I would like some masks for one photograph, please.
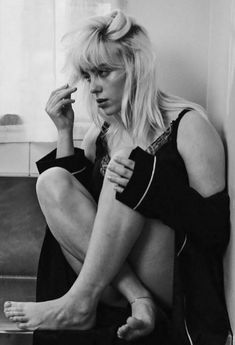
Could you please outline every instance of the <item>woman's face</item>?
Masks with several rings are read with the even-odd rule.
[[[83,75],[89,84],[90,92],[94,97],[98,107],[102,109],[107,117],[113,115],[120,113],[121,108],[122,100],[125,82],[125,73],[123,68],[112,69],[106,64],[102,64],[93,69],[87,70],[83,72]],[[114,55],[113,59],[114,65],[120,61],[114,61],[119,59]]]

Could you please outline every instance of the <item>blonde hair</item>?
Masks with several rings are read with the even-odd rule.
[[[140,139],[148,140],[147,139],[152,131],[159,129],[165,130],[166,122],[164,116],[165,112],[170,111],[181,110],[185,108],[191,108],[198,111],[205,116],[205,112],[203,108],[197,104],[188,101],[182,98],[165,93],[158,88],[157,77],[157,67],[155,54],[151,42],[145,29],[135,21],[132,17],[128,16],[118,9],[107,15],[92,17],[88,19],[81,29],[71,33],[65,38],[70,38],[69,42],[66,66],[70,68],[69,72],[71,83],[76,83],[83,80],[83,71],[98,67],[103,62],[111,68],[124,68],[126,76],[121,109],[121,113],[116,116],[116,124],[109,127],[109,135],[115,134],[120,129],[125,128],[128,132],[134,141]],[[87,91],[87,104],[94,122],[100,126],[106,116],[99,111],[92,96]],[[119,59],[120,64],[114,64],[113,59],[113,50]],[[111,44],[114,50],[110,48]]]

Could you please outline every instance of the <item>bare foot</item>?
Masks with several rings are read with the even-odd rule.
[[[58,329],[75,329],[84,330],[92,328],[94,326],[96,317],[95,310],[92,313],[87,311],[88,310],[81,301],[80,304],[74,302],[74,300],[66,296],[61,297],[61,298],[49,301],[37,303],[31,302],[5,302],[4,307],[5,316],[11,321],[17,323],[18,329],[26,330],[47,329],[51,330]]]
[[[118,337],[130,341],[145,336],[149,334],[153,331],[155,324],[155,319],[156,309],[154,301],[150,298],[141,298],[137,299],[131,304],[132,310],[132,316],[127,319],[126,324],[120,327],[117,332]]]

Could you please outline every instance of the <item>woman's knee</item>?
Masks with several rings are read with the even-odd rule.
[[[38,198],[40,202],[48,202],[46,201],[60,202],[67,196],[71,187],[72,189],[72,180],[73,176],[66,170],[60,167],[53,167],[48,169],[41,174],[38,178],[36,186],[36,191]]]

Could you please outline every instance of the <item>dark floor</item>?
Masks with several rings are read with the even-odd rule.
[[[11,332],[13,333],[8,332],[4,333],[5,332],[0,332],[0,344],[3,345],[32,345],[32,334],[21,333]]]

